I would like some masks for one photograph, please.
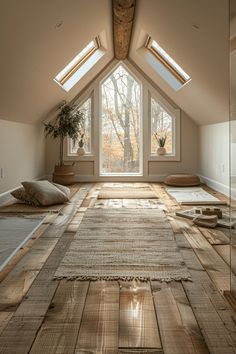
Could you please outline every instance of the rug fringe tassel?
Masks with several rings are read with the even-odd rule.
[[[144,282],[153,281],[167,282],[178,281],[189,281],[193,282],[190,276],[183,277],[169,278],[164,277],[160,278],[156,277],[157,278],[138,277],[134,277],[122,276],[124,277],[116,276],[118,277],[110,276],[70,276],[72,277],[64,276],[66,277],[60,276],[56,276],[52,279],[55,280],[60,280],[65,279],[69,281],[99,281],[103,280],[106,281],[119,281],[117,280],[124,281],[140,281]]]

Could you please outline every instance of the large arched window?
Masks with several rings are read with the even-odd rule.
[[[101,84],[101,103],[102,109],[101,120],[100,163],[100,175],[135,175],[142,173],[142,142],[141,119],[141,103],[142,97],[140,84],[123,65],[119,65]]]
[[[75,102],[78,108],[84,112],[85,116],[84,130],[85,134],[85,155],[81,156],[77,155],[78,141],[74,147],[70,140],[67,146],[65,160],[78,161],[78,172],[86,176],[94,176],[89,180],[108,180],[112,176],[116,180],[131,176],[133,181],[136,175],[138,180],[147,180],[157,173],[159,167],[158,162],[180,161],[180,109],[164,96],[128,61],[112,64],[98,76],[78,98]],[[165,153],[159,155],[158,142],[155,136],[166,136]]]

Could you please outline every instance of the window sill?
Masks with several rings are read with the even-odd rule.
[[[80,156],[76,154],[70,154],[72,155],[67,155],[64,160],[67,161],[93,161],[95,160],[95,156],[91,154],[86,154],[82,156]]]
[[[122,173],[100,173],[100,176],[103,177],[142,177],[143,175],[143,173],[142,172],[132,173],[124,173],[120,172]]]
[[[158,161],[167,162],[176,161],[180,161],[180,157],[176,155],[159,155],[161,156],[155,155],[150,155],[149,157],[149,161]]]

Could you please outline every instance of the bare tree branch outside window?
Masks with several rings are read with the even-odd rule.
[[[140,84],[126,71],[124,67],[119,66],[107,79],[102,85],[102,142],[103,164],[102,169],[104,173],[138,173],[140,166],[139,156],[140,142]]]

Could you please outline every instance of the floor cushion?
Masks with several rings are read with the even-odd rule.
[[[36,199],[25,191],[24,187],[20,187],[13,191],[11,193],[12,196],[20,201],[30,205],[39,206],[40,204],[37,199]]]
[[[52,184],[55,186],[61,191],[69,198],[70,198],[70,189],[67,187],[66,186],[55,183]]]
[[[55,204],[59,204],[67,202],[69,199],[68,195],[67,195],[54,185],[45,179],[44,181],[42,181],[22,182],[23,187],[24,186],[26,193],[33,197],[38,201],[40,205],[45,206],[47,206]]]
[[[170,175],[165,178],[164,183],[169,186],[182,187],[187,187],[196,186],[200,185],[200,180],[198,176],[190,174],[177,174],[173,175]]]

